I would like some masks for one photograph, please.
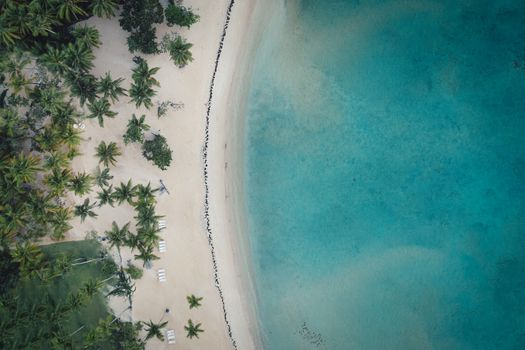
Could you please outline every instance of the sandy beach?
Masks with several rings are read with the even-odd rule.
[[[259,349],[255,304],[248,260],[246,256],[247,243],[242,192],[242,144],[244,136],[242,115],[243,105],[236,102],[244,90],[249,67],[250,33],[255,33],[262,18],[254,19],[257,1],[236,1],[231,10],[231,16],[227,17],[230,0],[211,2],[204,0],[187,0],[184,4],[195,9],[202,19],[189,30],[176,28],[193,46],[192,50],[194,61],[182,69],[177,68],[166,54],[145,57],[151,67],[161,67],[156,76],[161,86],[153,101],[171,101],[184,104],[184,108],[177,111],[170,110],[165,118],[157,119],[155,106],[151,110],[137,109],[125,96],[112,107],[119,114],[113,119],[106,119],[104,128],[100,128],[95,120],[87,120],[84,134],[83,155],[75,160],[74,169],[93,172],[97,165],[94,148],[103,140],[116,142],[124,152],[115,167],[111,167],[114,186],[131,178],[134,184],[151,182],[152,186],[158,186],[162,180],[169,191],[158,196],[157,213],[164,216],[168,226],[160,233],[167,246],[167,253],[155,252],[159,257],[136,283],[132,313],[124,313],[122,318],[131,318],[135,321],[168,321],[167,329],[175,329],[177,349]],[[121,77],[125,79],[124,87],[130,87],[133,54],[129,53],[126,44],[126,34],[119,26],[117,19],[108,20],[93,18],[88,21],[99,29],[103,45],[96,52],[94,75],[101,76],[109,70],[113,78]],[[142,158],[140,146],[134,144],[124,145],[122,137],[131,114],[146,114],[146,123],[166,137],[173,152],[173,162],[167,171],[162,171]],[[83,223],[76,219],[69,240],[83,239],[92,229],[102,235],[115,220],[119,226],[134,220],[132,206],[124,204],[113,208],[106,206],[98,209],[98,219],[88,219]],[[185,335],[184,326],[190,318],[196,323],[201,323],[204,330],[199,339],[189,340]],[[200,308],[190,310],[185,297],[191,293],[204,298]],[[147,349],[169,348],[167,343],[152,339],[148,344]],[[155,273],[160,267],[166,270],[168,282],[160,284]],[[216,60],[227,19],[229,21],[216,74]],[[110,305],[118,315],[125,306],[121,300],[113,300]],[[133,254],[127,248],[122,250],[123,261],[133,258]],[[174,29],[163,25],[158,28],[158,37]],[[213,94],[209,110],[210,86],[215,75]],[[95,200],[96,194],[94,190],[89,196]],[[171,310],[168,315],[164,311],[167,307]],[[70,198],[78,203],[80,198]]]

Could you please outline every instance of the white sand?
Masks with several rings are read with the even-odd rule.
[[[165,217],[167,228],[160,234],[167,244],[167,253],[156,253],[160,257],[136,284],[133,313],[125,316],[137,320],[169,320],[168,329],[175,329],[177,349],[229,349],[233,347],[228,332],[218,291],[215,285],[211,251],[208,242],[204,209],[205,191],[202,152],[204,142],[206,106],[220,38],[223,30],[229,0],[187,0],[183,3],[197,10],[202,19],[189,30],[162,26],[158,31],[159,39],[167,30],[177,30],[194,45],[192,49],[194,61],[182,69],[175,67],[166,54],[146,57],[150,67],[161,67],[156,77],[162,85],[155,100],[181,102],[185,105],[183,110],[170,112],[162,120],[156,118],[156,108],[137,110],[126,96],[112,107],[118,114],[115,119],[106,119],[104,128],[100,128],[95,120],[87,120],[83,156],[75,160],[74,169],[93,171],[98,163],[93,150],[100,141],[116,141],[124,151],[116,166],[111,168],[114,185],[131,178],[135,184],[151,182],[155,186],[159,186],[159,178],[163,180],[170,193],[158,196],[157,212]],[[210,117],[210,140],[208,154],[210,221],[221,288],[232,333],[239,349],[259,348],[255,308],[246,252],[247,243],[242,190],[243,105],[236,102],[242,100],[246,77],[249,72],[249,54],[262,17],[254,15],[257,1],[237,0],[234,6],[216,81]],[[97,49],[94,74],[99,76],[110,70],[113,78],[122,77],[126,79],[124,86],[129,88],[132,64],[132,56],[125,45],[126,33],[120,29],[117,19],[107,20],[93,18],[88,21],[99,28],[103,43],[102,49]],[[174,152],[174,161],[168,171],[162,171],[142,157],[139,144],[123,145],[122,136],[132,113],[146,115],[147,123],[167,137],[170,146]],[[133,220],[134,212],[127,203],[113,208],[105,206],[97,211],[99,216],[96,220],[89,218],[82,224],[76,219],[74,233],[67,239],[82,239],[90,229],[101,233],[109,229],[113,220],[121,225]],[[183,327],[190,318],[196,323],[201,323],[204,330],[199,339],[187,340]],[[186,298],[190,293],[204,298],[201,308],[189,310]],[[166,344],[152,339],[148,344],[148,349],[171,348]],[[157,281],[156,270],[163,267],[167,273],[167,283]],[[118,314],[125,304],[114,301],[112,306]],[[130,250],[123,249],[123,261],[132,257]],[[171,309],[170,314],[163,315],[166,307]]]

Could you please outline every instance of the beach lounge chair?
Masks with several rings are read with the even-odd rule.
[[[160,282],[165,282],[167,281],[165,269],[159,269],[158,272],[158,278]]]
[[[175,342],[175,331],[173,330],[167,330],[166,333],[166,337],[169,345],[170,344],[174,344]]]
[[[158,228],[161,229],[165,228],[166,226],[166,220],[159,220],[158,223]]]
[[[159,252],[163,253],[167,251],[167,249],[166,242],[164,240],[160,240],[159,243]]]

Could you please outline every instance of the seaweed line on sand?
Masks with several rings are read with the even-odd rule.
[[[202,155],[204,163],[203,169],[205,190],[204,207],[204,216],[208,241],[210,248],[213,266],[215,285],[217,289],[222,305],[224,319],[227,327],[229,337],[231,341],[233,348],[237,350],[237,344],[233,336],[226,308],[222,289],[220,283],[218,267],[217,263],[212,231],[210,223],[209,208],[209,196],[208,173],[208,156],[209,136],[210,114],[212,103],[214,85],[220,59],[228,27],[229,26],[231,13],[235,0],[231,0],[226,12],[226,19],[220,41],[210,85],[209,96],[207,104],[205,130],[205,137],[202,151]]]

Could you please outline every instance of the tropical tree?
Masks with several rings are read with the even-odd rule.
[[[81,205],[76,205],[75,208],[74,212],[75,216],[79,216],[82,223],[88,216],[91,217],[97,217],[98,215],[93,210],[96,206],[96,202],[90,204],[90,201],[87,197]]]
[[[135,104],[137,108],[143,105],[148,109],[153,106],[152,99],[157,93],[148,85],[142,82],[136,83],[132,83],[129,91],[129,95],[131,99]]]
[[[45,180],[44,178],[44,183],[49,186],[50,192],[58,196],[62,195],[73,177],[71,171],[67,168],[62,169],[54,168],[50,174],[46,175]]]
[[[0,168],[4,174],[4,177],[8,183],[10,183],[19,188],[23,183],[30,183],[34,181],[37,172],[41,170],[39,166],[41,161],[36,157],[31,155],[27,155],[20,153],[19,154],[10,159],[6,166]]]
[[[70,162],[66,155],[66,154],[56,151],[51,151],[50,153],[45,156],[43,166],[44,169],[48,170],[64,168],[68,167]]]
[[[109,185],[109,181],[113,179],[113,177],[109,172],[109,168],[104,168],[102,171],[98,165],[95,171],[95,181],[99,187],[107,186]]]
[[[7,47],[11,47],[15,45],[16,40],[20,39],[20,37],[17,33],[17,32],[16,28],[7,26],[6,25],[5,23],[0,22],[0,42],[3,46]]]
[[[117,200],[119,205],[126,201],[131,205],[133,205],[133,199],[136,195],[136,186],[132,185],[131,179],[130,178],[126,184],[125,184],[121,182],[119,186],[115,189],[114,196],[115,200]]]
[[[159,191],[159,189],[157,188],[152,188],[150,182],[147,182],[149,183],[145,186],[142,184],[137,185],[137,203],[153,204],[155,201],[155,193]]]
[[[150,129],[150,126],[145,123],[145,115],[141,115],[141,117],[137,119],[136,115],[132,113],[132,118],[128,121],[127,128],[126,132],[123,137],[125,144],[127,144],[130,142],[137,142],[142,143],[144,140],[144,132]]]
[[[162,333],[162,328],[164,328],[168,323],[167,321],[160,323],[156,324],[150,320],[149,322],[145,322],[144,324],[146,327],[145,329],[147,333],[145,339],[146,341],[150,339],[155,337],[161,341],[164,341],[164,337]]]
[[[154,247],[151,245],[138,245],[139,254],[134,255],[135,259],[142,260],[143,262],[143,266],[150,263],[153,260],[157,260],[160,258],[154,254],[153,253]]]
[[[108,204],[112,207],[114,206],[114,194],[112,190],[113,186],[111,184],[109,187],[105,188],[101,188],[101,191],[97,193],[97,197],[99,204],[99,208],[103,205]]]
[[[79,4],[87,1],[85,0],[62,0],[59,5],[57,14],[59,19],[64,19],[69,22],[70,22],[73,17],[76,19],[80,16],[86,16],[87,14],[82,8]]]
[[[152,161],[156,165],[162,170],[166,170],[171,163],[172,159],[172,152],[167,143],[166,138],[160,135],[154,135],[154,137],[152,140],[148,140],[144,142],[142,147],[143,155],[146,159]]]
[[[81,106],[83,106],[87,100],[92,104],[95,103],[97,96],[97,79],[91,74],[85,73],[83,74],[69,75],[65,78],[70,88],[71,95],[78,98]],[[104,106],[95,106],[97,113]],[[99,121],[100,124],[100,118]]]
[[[90,6],[92,12],[95,16],[99,17],[103,17],[110,18],[114,16],[116,11],[118,10],[118,3],[112,0],[92,0]]]
[[[199,323],[195,325],[191,319],[189,319],[188,322],[189,323],[185,326],[184,327],[187,332],[187,337],[191,339],[193,339],[193,337],[199,338],[199,333],[203,332],[205,331],[199,327],[201,327],[201,323]]]
[[[172,1],[170,1],[170,4],[166,7],[165,12],[166,21],[168,26],[178,25],[184,27],[190,28],[190,26],[197,22],[200,18],[200,16],[193,13],[192,10],[178,4],[176,4]]]
[[[100,35],[98,30],[96,27],[83,25],[84,26],[76,26],[71,29],[71,33],[76,40],[76,42],[85,46],[90,49],[97,48],[101,46]]]
[[[120,150],[115,142],[111,142],[107,144],[102,140],[96,148],[96,154],[99,159],[99,163],[103,163],[107,168],[110,164],[114,166],[116,163],[116,157],[122,155]]]
[[[69,186],[72,191],[77,195],[82,196],[90,192],[93,181],[93,179],[91,175],[84,172],[75,175],[70,181]]]
[[[155,214],[155,207],[151,204],[147,203],[137,203],[137,214],[134,218],[136,219],[138,225],[144,228],[153,227],[157,226],[158,220],[163,217]]]
[[[43,254],[39,248],[34,244],[27,242],[22,243],[18,243],[15,248],[11,253],[12,260],[19,264],[21,273],[26,276],[32,272],[40,268],[42,264],[43,258]]]
[[[91,48],[80,42],[73,43],[69,42],[64,50],[65,64],[74,72],[68,71],[77,74],[80,72],[88,72],[93,66],[93,61],[95,57]]]
[[[136,82],[143,82],[149,86],[160,86],[159,82],[153,76],[158,72],[160,68],[158,67],[149,68],[147,61],[139,57],[136,61],[138,65],[132,69],[132,79]]]
[[[164,51],[169,53],[170,57],[177,66],[181,68],[185,66],[193,60],[192,54],[190,50],[193,44],[189,43],[179,35],[174,38],[169,35],[164,35],[162,42],[162,47]]]
[[[143,275],[143,270],[136,266],[128,263],[128,267],[125,270],[126,272],[132,279],[136,280],[140,279]]]
[[[91,113],[86,118],[97,118],[100,126],[103,127],[104,125],[104,117],[113,118],[118,114],[115,112],[110,110],[110,104],[107,99],[103,98],[95,101],[91,103],[88,103],[88,108]]]
[[[204,298],[202,297],[196,297],[196,296],[192,294],[193,295],[187,296],[187,300],[189,304],[189,307],[190,309],[199,307],[200,305],[201,307],[200,301]]]
[[[91,279],[84,283],[84,284],[82,288],[83,293],[89,298],[90,298],[99,293],[104,285],[101,281],[92,279]]]
[[[103,95],[104,99],[111,98],[112,102],[118,101],[120,95],[126,95],[126,90],[120,86],[124,79],[120,78],[113,80],[109,72],[106,72],[105,76],[100,78],[97,89],[97,92]]]
[[[122,28],[132,34],[128,38],[128,46],[131,52],[137,50],[146,54],[152,54],[157,53],[156,32],[154,25],[162,23],[164,18],[163,13],[163,7],[158,0],[128,0],[123,3],[120,21],[119,21]]]
[[[71,216],[71,211],[69,207],[59,207],[54,214],[50,219],[51,224],[53,229],[52,238],[56,240],[64,239],[65,233],[73,227],[69,223]]]
[[[110,248],[116,247],[120,256],[120,247],[125,244],[126,238],[130,234],[129,228],[130,222],[126,223],[122,228],[119,228],[116,222],[113,221],[111,230],[105,232],[110,244]]]

